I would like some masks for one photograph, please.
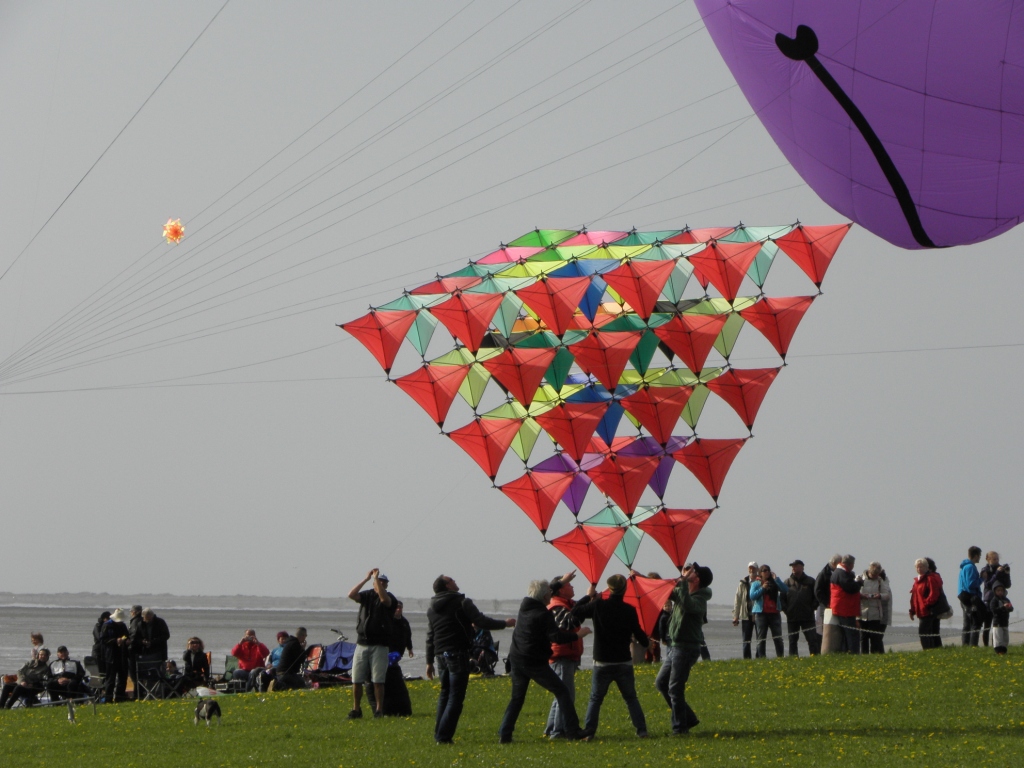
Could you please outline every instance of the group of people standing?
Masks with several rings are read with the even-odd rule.
[[[790,563],[791,575],[784,581],[767,565],[751,562],[736,591],[732,616],[734,626],[741,626],[744,658],[765,658],[768,632],[771,632],[778,658],[784,655],[781,614],[786,614],[790,656],[797,656],[799,640],[802,633],[812,656],[823,652],[884,653],[884,634],[892,622],[893,599],[889,580],[881,563],[873,562],[859,576],[855,571],[855,557],[836,553],[814,578],[805,573],[805,563],[798,559]],[[958,595],[964,617],[962,644],[967,645],[989,644],[989,629],[997,653],[1006,653],[1009,617],[1013,609],[1006,594],[1010,586],[1009,566],[1000,564],[998,552],[988,552],[985,567],[977,571],[982,549],[971,546],[959,572]],[[944,593],[942,580],[931,557],[915,561],[916,576],[911,590],[909,616],[919,622],[919,637],[923,649],[941,647],[940,620],[952,618],[952,610]],[[756,653],[750,649],[756,634]]]

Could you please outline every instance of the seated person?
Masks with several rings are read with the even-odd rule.
[[[253,685],[251,673],[263,667],[263,662],[270,652],[268,648],[258,640],[254,629],[246,629],[242,639],[231,649],[231,655],[239,660],[239,667],[233,672],[232,679],[241,680],[246,682],[245,691],[250,691]]]
[[[275,667],[279,662],[285,644],[290,636],[286,631],[277,632],[278,644],[264,660],[263,666],[253,670],[250,674],[247,690],[265,691],[276,673]]]
[[[184,666],[183,682],[186,690],[190,690],[198,686],[208,686],[210,679],[210,666],[202,640],[197,637],[191,637],[188,641],[186,650],[183,656]]]
[[[52,701],[56,701],[67,698],[74,698],[89,694],[89,690],[84,681],[85,675],[85,670],[81,663],[76,660],[70,659],[67,647],[62,645],[57,648],[57,659],[50,664],[50,671],[52,678],[47,687]]]
[[[0,693],[0,708],[11,709],[18,700],[23,699],[26,706],[31,707],[38,703],[38,694],[46,690],[47,685],[51,678],[49,663],[50,654],[47,648],[39,648],[35,653],[35,658],[25,664],[18,673],[16,682],[4,684],[3,689]]]
[[[267,691],[294,689],[305,687],[305,681],[302,674],[302,667],[305,660],[306,652],[305,648],[307,633],[305,627],[298,627],[295,636],[288,637],[284,643],[279,661],[275,668],[275,676],[268,686]]]

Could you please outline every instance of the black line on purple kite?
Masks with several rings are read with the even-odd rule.
[[[891,187],[916,242],[924,248],[939,248],[930,238],[923,226],[913,199],[905,182],[883,144],[863,114],[838,83],[816,57],[819,45],[815,31],[806,25],[798,25],[795,39],[778,32],[775,38],[776,45],[787,58],[797,61],[804,61],[846,112],[870,148]]]

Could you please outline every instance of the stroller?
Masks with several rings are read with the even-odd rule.
[[[486,677],[494,676],[496,666],[499,660],[499,643],[495,643],[491,631],[484,629],[479,629],[476,634],[471,645],[469,657],[470,674],[478,674]]]
[[[316,683],[320,687],[351,684],[351,671],[356,645],[347,641],[344,635],[336,630],[330,630],[339,636],[337,641],[323,648],[322,661],[318,669],[307,672],[310,683]]]

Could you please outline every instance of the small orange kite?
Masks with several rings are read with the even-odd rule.
[[[184,235],[184,227],[179,219],[169,220],[163,227],[163,234],[168,244],[180,242]]]

